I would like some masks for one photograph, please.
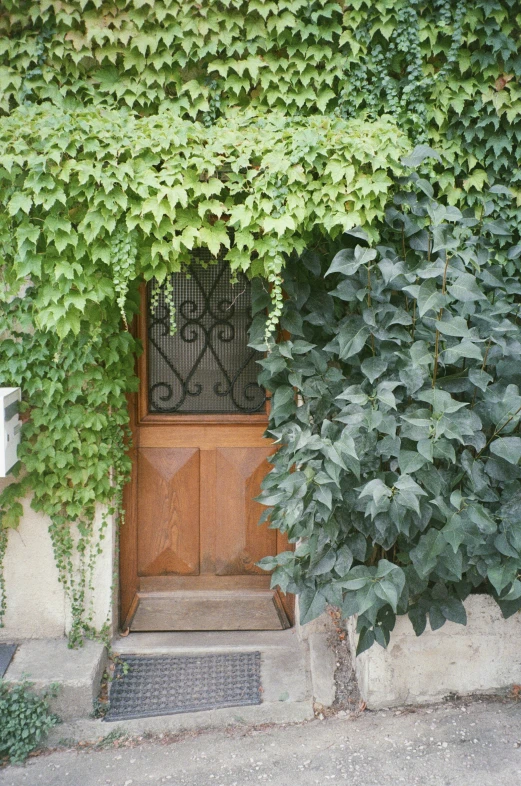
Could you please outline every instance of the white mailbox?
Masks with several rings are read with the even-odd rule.
[[[21,388],[0,388],[0,477],[6,477],[18,460],[17,455],[17,447],[20,441],[21,435],[21,422],[19,418],[19,403],[21,400]]]

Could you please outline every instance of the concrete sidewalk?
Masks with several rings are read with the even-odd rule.
[[[24,767],[8,767],[0,772],[0,785],[7,786],[243,786],[268,783],[274,786],[307,786],[348,783],[358,786],[417,786],[516,786],[521,783],[521,702],[480,699],[449,703],[430,708],[384,711],[312,721],[298,725],[251,729],[237,728],[213,732],[192,733],[178,739],[166,738],[106,741],[88,750],[62,749],[30,759]]]

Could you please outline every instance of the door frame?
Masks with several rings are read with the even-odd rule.
[[[147,445],[146,435],[153,429],[155,438],[164,436],[165,446],[184,446],[191,426],[212,425],[212,432],[219,431],[221,444],[230,433],[230,426],[234,426],[235,437],[229,442],[232,447],[239,446],[242,441],[250,447],[252,443],[252,429],[259,447],[266,447],[266,440],[258,437],[259,427],[263,424],[268,425],[269,409],[269,395],[267,400],[265,412],[248,414],[202,414],[198,415],[167,413],[149,413],[148,388],[148,309],[146,283],[140,285],[140,311],[132,326],[132,334],[141,341],[143,350],[136,361],[136,372],[140,382],[138,392],[128,395],[128,404],[132,444],[127,454],[132,464],[130,480],[123,489],[123,505],[124,515],[119,537],[119,623],[122,630],[129,629],[137,607],[140,584],[137,559],[138,515],[138,491],[137,460],[138,448]],[[291,626],[295,620],[295,596],[278,592],[281,604]],[[277,530],[277,552],[290,550],[295,547],[288,542],[287,536]]]

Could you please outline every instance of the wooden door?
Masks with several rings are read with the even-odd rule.
[[[293,600],[270,588],[270,576],[255,565],[261,558],[289,548],[278,532],[258,523],[263,507],[253,500],[269,467],[267,458],[275,447],[263,437],[267,422],[265,394],[256,382],[256,354],[247,348],[247,332],[251,310],[249,283],[243,278],[231,285],[229,269],[222,262],[205,268],[203,258],[191,271],[191,278],[175,273],[172,296],[165,287],[143,289],[139,332],[145,350],[139,361],[140,391],[130,402],[134,439],[132,480],[125,491],[126,519],[120,534],[121,625],[134,631],[276,629],[289,627],[292,622]],[[176,332],[171,336],[172,304],[176,310]]]

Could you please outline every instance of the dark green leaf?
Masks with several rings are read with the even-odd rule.
[[[457,300],[461,302],[470,302],[478,300],[485,300],[486,297],[480,288],[475,277],[468,273],[460,273],[453,283],[448,286],[448,292]]]
[[[357,645],[356,654],[358,656],[371,647],[375,641],[375,632],[371,629],[363,629],[360,634]]]
[[[446,541],[442,533],[435,529],[429,529],[425,534],[421,536],[417,546],[411,550],[410,554],[412,562],[420,577],[427,577],[436,566],[437,560],[446,547]]]
[[[503,437],[499,436],[490,445],[490,451],[500,457],[512,464],[518,464],[521,457],[521,438],[517,437]]]
[[[373,357],[365,360],[361,365],[362,372],[366,375],[372,384],[387,368],[388,364],[384,359]]]
[[[325,596],[321,590],[311,587],[303,590],[299,596],[300,624],[303,625],[317,618],[325,609],[327,601]]]
[[[437,311],[445,306],[448,301],[447,295],[442,294],[441,289],[433,279],[428,279],[421,284],[418,295],[418,302],[419,316],[422,317],[430,311]]]
[[[433,158],[440,162],[442,161],[440,155],[437,151],[425,144],[421,144],[416,146],[410,154],[401,159],[402,164],[407,167],[415,168],[422,164],[427,158]]]

